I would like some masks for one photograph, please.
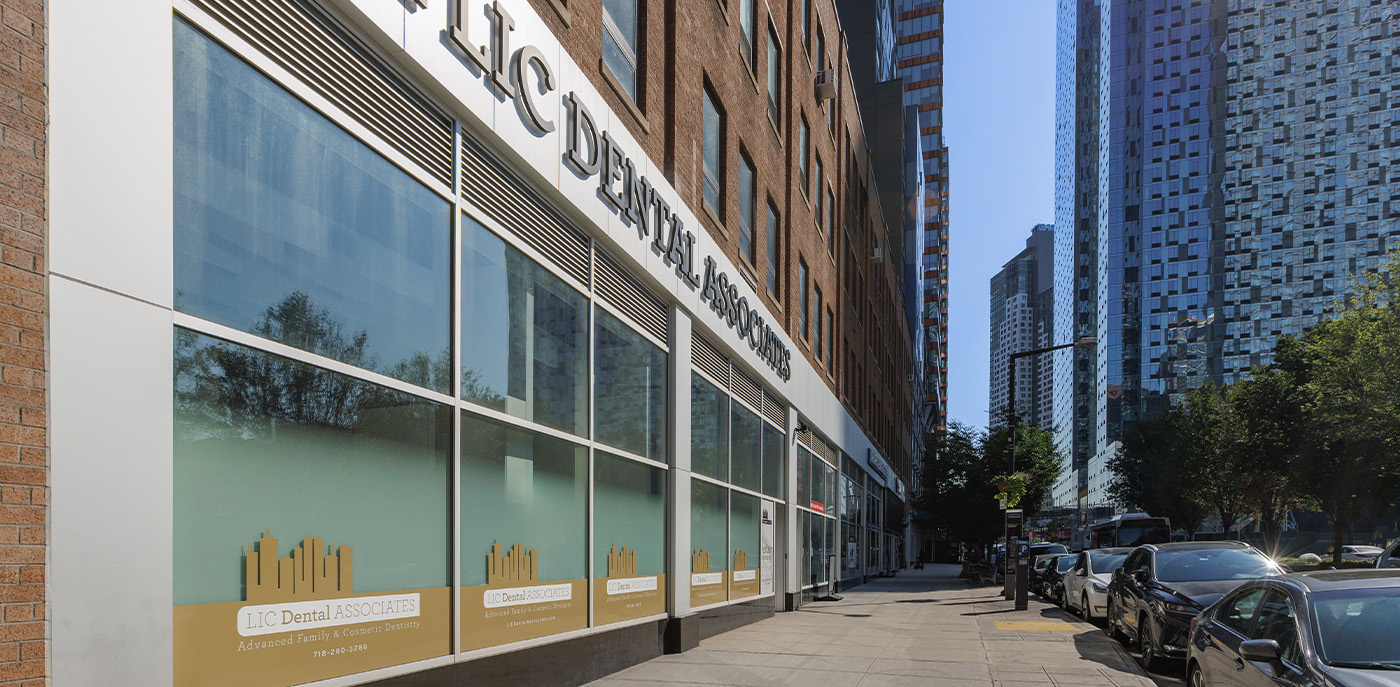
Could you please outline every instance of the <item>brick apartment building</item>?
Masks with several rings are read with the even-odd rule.
[[[0,125],[0,269],[5,295],[0,375],[4,468],[0,475],[0,684],[142,685],[450,684],[463,679],[575,685],[721,632],[905,565],[913,442],[910,336],[895,249],[903,220],[882,215],[867,134],[883,124],[861,120],[840,21],[831,0],[648,2],[644,0],[144,0],[80,6],[0,0],[5,106]]]

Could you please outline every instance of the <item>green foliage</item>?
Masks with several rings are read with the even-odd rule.
[[[1197,511],[1204,505],[1219,516],[1227,529],[1246,514],[1258,515],[1269,546],[1276,550],[1286,513],[1293,508],[1320,508],[1332,518],[1337,551],[1349,520],[1392,501],[1400,491],[1400,364],[1400,257],[1397,253],[1382,272],[1366,277],[1334,317],[1317,324],[1299,337],[1282,337],[1275,343],[1273,364],[1251,370],[1250,378],[1222,388],[1208,386],[1189,390],[1183,403],[1157,417],[1138,421],[1124,435],[1119,453],[1109,464],[1115,475],[1109,491],[1118,501],[1165,515],[1188,529],[1200,522]]]
[[[934,526],[942,530],[950,540],[984,544],[991,543],[1002,535],[1003,519],[998,500],[1001,491],[997,485],[998,479],[1009,477],[1011,431],[1004,427],[988,432],[954,422],[938,444],[931,447],[922,472],[919,508],[928,514]],[[1008,480],[1008,488],[1016,481],[1023,490],[1019,505],[1030,518],[1047,500],[1061,469],[1060,456],[1055,449],[1051,432],[1035,426],[1021,424],[1015,429],[1017,478]]]

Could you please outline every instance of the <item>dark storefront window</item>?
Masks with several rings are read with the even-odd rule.
[[[461,319],[462,323],[462,399],[580,436],[587,436],[588,299],[465,214],[463,224]]]
[[[450,358],[451,274],[451,204],[217,44],[183,22],[176,22],[174,72],[174,297],[178,311],[441,392],[451,393]]]
[[[659,461],[665,461],[667,427],[666,412],[666,395],[667,355],[663,350],[611,315],[599,308],[597,315],[595,349],[595,437],[597,441]]]

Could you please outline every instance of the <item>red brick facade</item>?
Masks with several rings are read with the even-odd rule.
[[[530,0],[575,61],[581,65],[615,112],[635,112],[633,117],[619,116],[648,155],[662,163],[667,179],[690,206],[702,212],[702,224],[778,316],[802,355],[826,373],[826,380],[901,475],[910,476],[912,389],[906,381],[913,360],[895,264],[871,260],[877,246],[890,256],[889,238],[877,199],[863,127],[845,54],[847,44],[832,0],[811,0],[810,36],[803,44],[800,0],[755,1],[753,65],[747,64],[741,41],[740,0],[639,1],[639,102],[634,103],[612,84],[601,66],[602,0]],[[712,216],[702,203],[703,89],[710,88],[725,116],[722,211]],[[740,255],[738,181],[741,152],[753,162],[757,180],[756,245],[754,265]],[[837,204],[835,252],[816,210],[812,181],[800,183],[799,126],[804,116],[810,127],[809,175],[821,164],[823,195],[829,189]],[[772,199],[780,218],[778,295],[766,288],[767,247],[764,203]],[[771,29],[781,48],[781,88],[778,122],[768,116],[768,54]],[[822,294],[822,313],[813,312],[804,336],[797,321],[798,263],[805,263],[810,271],[809,308],[815,309],[815,292]],[[820,105],[813,85],[817,69],[837,69],[839,89],[836,99]],[[835,339],[829,365],[812,328],[831,308]],[[890,218],[899,241],[901,218]],[[828,108],[836,108],[834,126],[828,126]],[[825,44],[825,56],[817,56],[818,44]]]
[[[46,280],[46,7],[42,2],[0,0],[0,325],[0,614],[0,685],[41,685],[46,679],[46,558],[48,459],[47,455]]]

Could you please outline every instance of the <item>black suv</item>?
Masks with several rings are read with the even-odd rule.
[[[1162,658],[1178,658],[1186,656],[1187,634],[1191,620],[1204,608],[1249,580],[1284,573],[1274,561],[1244,542],[1220,541],[1216,542],[1185,542],[1142,545],[1133,550],[1114,573],[1108,589],[1107,632],[1123,643],[1136,642],[1148,670],[1160,670]]]

